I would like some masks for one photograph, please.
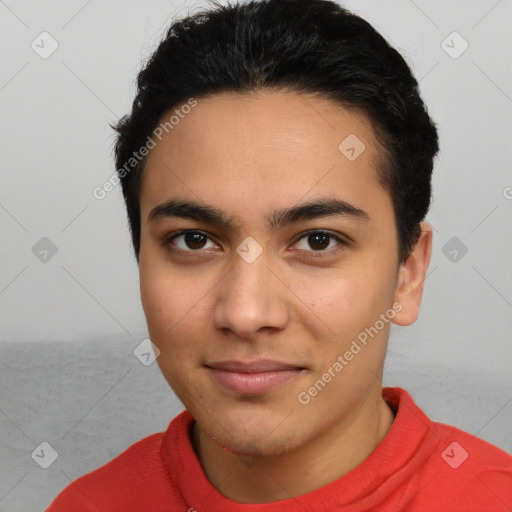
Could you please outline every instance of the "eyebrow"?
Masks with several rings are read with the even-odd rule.
[[[371,219],[367,212],[343,200],[328,198],[321,198],[288,208],[274,211],[266,218],[269,228],[274,230],[300,221],[311,220],[322,217],[331,216],[340,216],[367,223]],[[237,223],[220,209],[191,201],[183,201],[171,199],[158,205],[151,210],[148,216],[148,224],[163,218],[183,218],[206,222],[212,224],[229,231],[235,231]]]

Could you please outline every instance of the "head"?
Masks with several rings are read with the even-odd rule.
[[[233,451],[276,454],[291,450],[347,418],[369,401],[382,370],[391,323],[408,325],[416,320],[431,246],[431,230],[424,221],[430,202],[433,159],[438,149],[437,132],[419,95],[418,85],[402,57],[365,21],[328,0],[268,0],[212,9],[174,23],[138,77],[138,90],[130,113],[117,123],[116,163],[127,208],[133,244],[140,271],[141,295],[151,339],[160,350],[159,365],[172,388],[206,431]],[[301,370],[289,380],[267,392],[241,393],[226,388],[212,376],[211,365],[222,360],[257,361],[273,360]]]

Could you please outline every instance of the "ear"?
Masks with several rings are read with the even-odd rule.
[[[401,309],[397,309],[396,315],[391,321],[395,324],[404,326],[413,324],[417,319],[423,292],[423,286],[430,261],[432,245],[432,228],[428,222],[421,222],[421,235],[415,247],[405,262],[401,264],[398,274],[397,285],[395,296],[395,302],[401,305]]]

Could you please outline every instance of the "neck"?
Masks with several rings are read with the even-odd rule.
[[[378,391],[379,396],[363,405],[353,418],[344,418],[328,430],[324,431],[321,436],[303,444],[297,449],[280,455],[249,460],[232,454],[225,450],[214,441],[194,422],[192,428],[192,443],[209,481],[222,495],[234,501],[244,503],[267,503],[287,499],[310,492],[326,485],[343,476],[362,463],[377,447],[390,429],[394,419],[393,413]]]

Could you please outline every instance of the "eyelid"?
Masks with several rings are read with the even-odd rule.
[[[329,231],[331,230],[316,228],[318,229],[310,229],[299,234],[292,246],[294,246],[302,240],[312,234],[325,234],[334,239],[338,242],[338,246],[325,250],[298,250],[299,252],[308,253],[308,257],[320,257],[324,255],[329,255],[340,250],[351,242],[345,237],[336,232]],[[211,234],[205,231],[191,228],[192,229],[185,229],[174,232],[164,237],[160,243],[163,247],[169,248],[175,238],[185,235],[188,233],[200,233],[213,242],[218,245],[220,245]],[[200,249],[196,250],[187,250],[174,246],[171,250],[177,252],[200,253],[205,251]]]

